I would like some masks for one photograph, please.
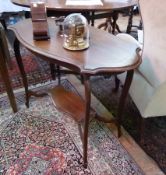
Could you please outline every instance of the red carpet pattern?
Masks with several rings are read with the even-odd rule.
[[[21,49],[21,53],[24,66],[25,70],[27,75],[28,81],[29,86],[34,85],[41,83],[43,83],[49,80],[51,80],[50,68],[48,63],[43,60],[42,60],[31,53],[26,49],[23,46]],[[12,65],[12,69],[8,69],[13,88],[16,89],[23,87],[22,79],[18,68],[17,63],[12,50],[10,51],[12,56],[11,61]],[[5,87],[2,79],[0,75],[0,93],[6,92],[5,91]]]
[[[1,150],[2,154],[1,156],[2,160],[7,160],[8,166],[2,163],[2,168],[5,173],[7,170],[7,174],[39,174],[41,173],[46,175],[53,174],[70,174],[77,173],[82,171],[82,174],[91,174],[89,169],[83,169],[82,159],[81,155],[78,150],[75,146],[69,134],[62,123],[55,122],[40,118],[34,116],[29,113],[20,112],[18,115],[13,118],[12,122],[9,123],[1,135],[1,144],[2,146]]]
[[[129,154],[120,143],[119,141],[104,124],[93,119],[93,112],[91,115],[88,150],[88,169],[83,169],[82,149],[82,145],[78,130],[77,124],[70,116],[55,108],[49,96],[41,98],[32,98],[29,110],[23,108],[12,117],[4,113],[5,122],[1,122],[0,127],[0,172],[3,174],[21,174],[36,175],[40,174],[49,175],[74,174],[82,175],[86,174],[101,175],[143,175],[142,171]],[[61,82],[66,89],[74,91],[74,88],[66,79]],[[23,94],[19,93],[17,100],[22,98]],[[5,101],[5,97],[0,101]],[[56,82],[50,86],[56,85]]]

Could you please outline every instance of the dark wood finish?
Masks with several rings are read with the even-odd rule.
[[[132,27],[137,28],[141,30],[142,30],[142,21],[141,19],[139,25],[133,25],[133,21],[134,9],[133,7],[130,7],[129,12],[129,16],[128,23],[126,31],[126,33],[130,34],[132,32],[137,32],[137,29],[136,31],[132,31]]]
[[[55,80],[56,78],[56,65],[51,63],[50,62],[50,67],[52,79]]]
[[[50,36],[50,40],[42,41],[34,41],[33,38],[32,24],[31,20],[27,19],[9,27],[9,29],[13,30],[18,40],[26,47],[31,51],[36,54],[38,54],[42,58],[52,63],[56,63],[60,65],[73,70],[79,73],[88,74],[92,75],[104,73],[122,72],[136,68],[141,62],[140,58],[134,57],[137,46],[133,44],[127,43],[113,35],[109,34],[106,32],[90,27],[90,46],[87,50],[72,52],[74,51],[69,51],[63,48],[63,38],[58,34],[59,28],[55,24],[53,19],[48,20],[49,26]]]
[[[4,57],[1,51],[0,52],[0,70],[1,78],[3,79],[6,89],[7,93],[9,98],[10,104],[13,110],[13,112],[17,112],[17,105],[15,99],[15,98],[12,87],[8,72],[7,67],[7,65]]]
[[[110,33],[115,34],[115,30],[117,30],[118,33],[122,33],[121,32],[117,23],[118,17],[118,11],[112,11],[111,13],[110,11],[110,16],[106,18],[105,22],[102,23],[98,25],[99,30],[100,29],[103,28],[103,29],[108,31]]]
[[[85,91],[85,101],[86,105],[85,112],[84,130],[83,135],[83,155],[84,167],[87,168],[87,158],[88,142],[88,136],[89,122],[90,112],[91,96],[91,91],[89,79],[89,75],[84,74],[83,76]]]
[[[8,72],[7,64],[11,69],[11,61],[10,54],[8,48],[6,37],[4,29],[2,25],[0,25],[0,75],[3,81],[4,81],[4,86],[5,84],[7,94],[9,98],[10,104],[13,110],[13,112],[17,112],[17,105],[15,99],[15,98],[12,87],[10,79]]]
[[[1,17],[0,15],[0,21],[3,26],[6,31],[7,29],[7,28],[5,20],[2,15]]]
[[[62,86],[59,86],[54,88],[49,91],[50,96],[51,96],[54,103],[57,107],[58,108],[64,111],[70,115],[75,119],[75,121],[79,122],[83,121],[85,113],[85,102],[76,94],[70,91],[65,90]]]
[[[13,30],[17,38],[17,43],[18,41],[35,54],[41,56],[39,57],[43,59],[53,64],[53,63],[67,68],[72,70],[75,72],[80,74],[83,78],[85,89],[85,103],[81,100],[72,93],[66,92],[62,89],[54,90],[51,93],[53,97],[54,101],[58,107],[64,108],[66,112],[67,111],[79,122],[84,119],[84,125],[83,132],[79,123],[79,129],[81,134],[81,138],[83,142],[83,153],[84,167],[87,167],[87,156],[88,134],[89,118],[91,98],[91,89],[89,80],[90,76],[100,74],[118,74],[127,71],[127,75],[124,88],[122,92],[118,109],[118,113],[116,122],[118,127],[118,134],[120,137],[121,133],[120,127],[122,115],[124,107],[125,100],[130,86],[133,74],[135,68],[139,66],[141,62],[141,58],[136,56],[136,51],[137,45],[127,43],[119,38],[115,36],[101,30],[91,27],[90,28],[90,46],[88,49],[81,51],[70,51],[63,48],[63,38],[59,34],[59,28],[55,24],[54,20],[50,19],[48,20],[50,35],[50,40],[46,41],[34,41],[33,38],[32,24],[31,20],[25,20],[18,23],[10,27],[11,30]],[[29,94],[25,71],[21,71],[24,83],[27,95],[27,99],[26,103],[29,104]],[[15,45],[15,49],[18,60],[21,64],[21,69],[23,69],[18,48],[18,44]],[[78,103],[79,108],[78,109],[75,107]],[[67,102],[72,103],[67,105]],[[113,121],[108,121],[104,120],[107,122],[111,122]],[[103,120],[101,117],[99,120]]]
[[[25,93],[26,103],[25,103],[28,108],[29,106],[29,102],[28,87],[28,82],[26,74],[24,68],[22,60],[20,53],[20,43],[17,38],[15,38],[14,45],[14,50],[17,63],[22,77],[23,83],[25,89]]]
[[[60,77],[61,78],[60,66],[58,64],[56,67],[56,71],[58,79],[58,83],[60,86],[61,81]]]
[[[129,14],[128,25],[126,31],[126,33],[131,33],[132,24],[133,16],[133,12],[134,10],[132,6],[129,10]]]
[[[117,120],[118,122],[117,121],[118,131],[118,137],[122,136],[121,135],[121,128],[122,116],[124,108],[126,98],[128,94],[129,89],[131,84],[134,72],[134,70],[129,70],[131,71],[127,71],[127,73],[124,85],[121,96],[120,97],[118,108]]]
[[[34,39],[37,40],[49,39],[47,18],[46,11],[45,3],[40,3],[34,4],[36,3],[31,3],[31,15],[32,19],[33,31]]]
[[[119,88],[120,82],[120,81],[117,76],[117,75],[114,76],[115,80],[115,85],[114,92],[117,92]]]
[[[78,11],[101,11],[116,10],[132,6],[137,4],[137,0],[131,0],[124,3],[120,2],[112,2],[108,0],[106,1],[101,1],[103,2],[103,6],[71,6],[65,6],[66,0],[47,0],[46,2],[46,6],[48,11],[65,11],[69,12]],[[11,0],[14,4],[26,7],[29,7],[30,5],[29,0]]]
[[[20,71],[22,77],[23,83],[25,90],[25,94],[26,102],[25,104],[28,108],[29,106],[29,100],[30,96],[42,97],[43,96],[48,94],[42,93],[43,94],[38,94],[33,92],[28,89],[28,82],[25,70],[24,71],[24,67],[20,53],[20,43],[16,37],[14,43],[14,48],[16,60]]]

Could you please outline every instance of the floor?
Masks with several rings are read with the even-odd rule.
[[[119,139],[121,143],[132,156],[136,162],[142,169],[146,175],[164,175],[164,174],[160,169],[154,160],[147,155],[139,146],[127,132],[122,127],[122,135]],[[103,105],[92,95],[91,97],[92,99],[91,105],[92,107],[99,115],[103,116],[107,117],[105,116],[113,117]],[[71,75],[67,77],[71,82],[77,89],[77,90],[82,96],[84,99],[84,88],[78,79],[74,76]],[[117,136],[117,132],[116,128],[114,124],[109,124],[108,126],[113,133]]]

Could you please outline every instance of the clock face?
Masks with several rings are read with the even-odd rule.
[[[64,46],[63,44],[64,48],[65,48],[69,50],[81,50],[85,49],[89,47],[89,35],[88,24],[86,18],[80,14],[75,14],[77,13],[73,14],[72,14],[66,17],[64,21]]]
[[[76,37],[83,37],[85,29],[83,28],[85,28],[83,24],[78,24],[80,25],[76,25],[76,28],[75,33]]]

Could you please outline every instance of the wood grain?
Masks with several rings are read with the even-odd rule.
[[[33,36],[32,23],[30,19],[27,19],[9,27],[9,29],[14,31],[18,40],[26,47],[34,53],[38,55],[42,58],[52,63],[58,64],[65,67],[73,70],[79,73],[85,73],[93,75],[100,73],[107,73],[116,72],[118,73],[136,68],[141,62],[140,58],[138,58],[136,53],[137,45],[135,44],[128,43],[113,35],[101,30],[89,26],[90,32],[90,46],[88,49],[81,51],[69,51],[63,48],[63,38],[59,34],[59,28],[55,25],[55,21],[52,19],[48,19],[49,30],[50,34],[50,40],[42,41],[34,41]]]
[[[65,90],[61,85],[50,90],[50,94],[55,105],[56,106],[62,110],[67,113],[74,118],[77,122],[81,122],[84,118],[85,114],[85,102],[76,94],[70,91]]]

